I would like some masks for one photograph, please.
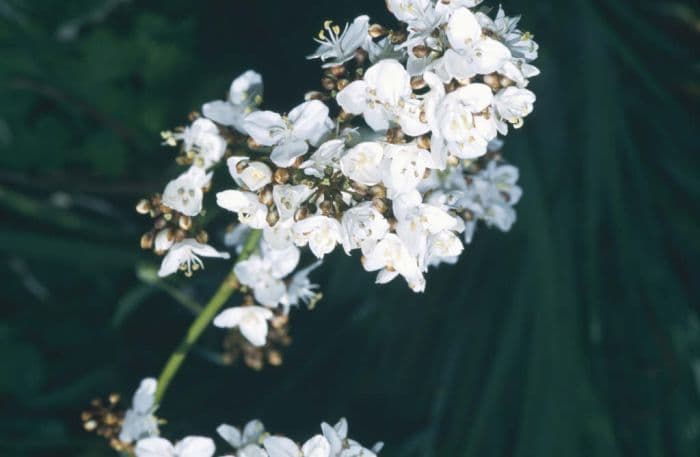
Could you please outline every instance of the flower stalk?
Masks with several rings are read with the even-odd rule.
[[[161,404],[164,396],[172,380],[177,373],[189,352],[204,331],[233,293],[239,289],[240,284],[235,274],[232,270],[224,279],[216,292],[191,324],[184,338],[171,355],[165,365],[158,379],[158,385],[155,397],[155,404]],[[236,263],[246,260],[257,248],[262,232],[254,229],[248,236],[241,252],[237,259]]]

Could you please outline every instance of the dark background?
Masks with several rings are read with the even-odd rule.
[[[283,367],[254,372],[243,366],[219,367],[201,355],[219,346],[222,333],[211,328],[174,382],[159,414],[170,421],[162,430],[171,439],[190,433],[213,435],[220,421],[238,424],[257,416],[272,430],[300,439],[318,431],[318,423],[347,415],[353,436],[366,443],[386,440],[385,456],[477,456],[481,457],[700,456],[700,237],[698,121],[700,10],[696,1],[525,0],[504,2],[507,14],[523,13],[522,28],[532,31],[541,45],[540,76],[531,83],[539,102],[524,128],[509,136],[506,154],[520,169],[525,195],[518,207],[519,220],[511,234],[480,229],[458,264],[431,272],[425,295],[414,295],[400,282],[377,288],[355,259],[336,253],[316,275],[326,296],[315,311],[294,312],[294,340]],[[311,39],[326,17],[343,22],[365,12],[378,22],[389,22],[382,0],[352,1],[0,0],[0,456],[113,456],[103,441],[82,431],[79,414],[92,398],[116,391],[130,394],[142,376],[156,375],[192,318],[167,295],[136,279],[136,265],[158,262],[138,249],[138,239],[149,223],[132,211],[140,195],[159,190],[173,173],[171,149],[160,147],[158,131],[184,124],[188,112],[203,102],[222,97],[233,76],[251,67],[264,74],[266,107],[285,111],[299,102],[306,90],[317,87],[319,64],[303,60],[314,47]],[[187,292],[206,298],[225,273],[222,263],[208,262],[206,275],[182,284]]]

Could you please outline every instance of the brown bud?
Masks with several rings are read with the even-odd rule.
[[[350,185],[356,192],[362,196],[364,196],[368,193],[369,189],[366,185],[353,181],[351,181]]]
[[[319,204],[319,208],[324,216],[328,216],[332,214],[333,210],[333,202],[330,200],[324,200]]]
[[[374,209],[383,214],[388,211],[389,207],[389,206],[386,200],[382,198],[376,197],[372,200],[372,205]]]
[[[494,73],[486,75],[483,76],[483,82],[491,88],[492,90],[497,91],[501,88],[500,79],[498,75]]]
[[[384,186],[380,185],[374,185],[376,186],[372,186],[369,190],[370,194],[374,197],[381,198],[385,198],[386,196],[386,189]]]
[[[188,114],[188,119],[190,122],[194,122],[196,120],[200,117],[200,115],[197,111],[193,111]]]
[[[294,220],[297,221],[302,220],[308,217],[309,211],[308,207],[304,206],[303,206],[296,210],[296,211],[294,215]]]
[[[420,90],[426,87],[428,85],[427,84],[424,79],[420,76],[416,76],[411,79],[411,86],[413,90]]]
[[[337,83],[337,88],[339,92],[349,85],[349,80],[347,79],[340,79]]]
[[[283,360],[282,355],[279,351],[275,350],[270,350],[267,354],[268,363],[272,366],[278,366],[282,365]]]
[[[201,230],[195,237],[197,241],[203,244],[205,244],[209,241],[209,237],[208,233],[204,230]]]
[[[273,195],[271,186],[267,185],[269,186],[266,186],[260,191],[258,195],[259,201],[265,205],[271,205],[273,202]]]
[[[367,52],[363,49],[359,48],[359,49],[355,51],[355,59],[358,65],[362,65],[367,61],[368,57],[369,57]]]
[[[140,240],[140,244],[141,248],[147,250],[152,248],[153,247],[154,237],[154,233],[152,232],[148,232],[144,234],[143,234]]]
[[[336,81],[333,79],[329,77],[325,77],[321,79],[321,85],[325,90],[330,91],[335,90],[336,88]]]
[[[355,115],[352,114],[344,111],[342,111],[338,116],[338,121],[342,123],[345,123],[350,121]]]
[[[287,168],[279,168],[274,172],[273,177],[273,181],[277,184],[285,184],[289,181],[290,177],[290,174]]]
[[[154,224],[154,228],[159,230],[160,229],[164,228],[167,224],[167,221],[164,214],[164,217],[159,218],[155,220]]]
[[[372,38],[378,38],[384,36],[387,32],[385,28],[381,25],[376,23],[371,25],[370,26],[368,30],[369,34]]]
[[[184,240],[187,236],[187,232],[184,231],[180,229],[176,230],[174,237],[176,243]]]
[[[178,226],[183,230],[189,230],[192,226],[192,221],[191,217],[183,215],[181,215],[178,219]]]
[[[419,58],[423,58],[427,56],[430,52],[431,50],[428,46],[424,45],[416,45],[412,50],[413,53],[415,57]]]
[[[430,136],[426,135],[422,135],[424,136],[419,137],[417,144],[419,148],[430,150],[431,146],[431,140]]]
[[[405,42],[407,38],[407,34],[406,31],[391,31],[389,36],[391,44],[399,44]]]
[[[145,199],[141,199],[137,204],[135,210],[136,208],[137,213],[144,215],[149,213],[151,210],[151,205],[149,201]]]
[[[111,393],[113,394],[110,394],[108,399],[110,404],[112,405],[116,405],[120,400],[120,395],[116,393]]]
[[[341,65],[334,66],[329,69],[330,73],[331,74],[337,78],[338,78],[345,74],[346,70],[345,66],[341,64]]]
[[[98,425],[97,421],[93,420],[91,420],[84,423],[84,429],[89,432],[91,432],[95,430],[98,426]]]

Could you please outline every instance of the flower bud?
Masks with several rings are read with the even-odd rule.
[[[412,50],[413,53],[415,57],[419,58],[423,58],[427,56],[430,52],[430,48],[428,46],[424,45],[416,45]]]
[[[321,80],[321,85],[325,90],[330,91],[335,90],[336,88],[336,84],[335,80],[329,77],[323,77]]]
[[[424,88],[428,85],[427,84],[424,79],[420,76],[416,76],[411,79],[411,88],[416,91]]]
[[[209,239],[209,235],[207,234],[209,233],[204,230],[202,230],[196,235],[195,239],[199,242],[204,244],[208,243]]]
[[[260,191],[258,195],[259,201],[263,204],[268,206],[272,204],[273,202],[273,193],[271,187],[272,186],[266,186]]]
[[[182,215],[178,218],[178,226],[183,230],[189,230],[192,226],[192,221],[191,217]]]
[[[319,208],[321,212],[324,216],[328,216],[332,214],[333,210],[333,202],[330,200],[324,200],[319,204]]]
[[[483,76],[483,82],[491,88],[492,90],[497,91],[501,88],[500,79],[498,75],[494,73],[486,75]]]
[[[346,69],[344,65],[338,65],[330,68],[330,72],[334,77],[338,78],[345,74],[346,73]]]
[[[147,250],[153,248],[154,234],[153,232],[148,232],[144,234],[143,234],[140,240],[140,243],[141,249]]]
[[[285,184],[289,181],[290,177],[290,174],[287,168],[279,168],[274,172],[273,177],[273,181],[277,184]]]
[[[349,85],[349,80],[347,79],[340,79],[337,83],[337,88],[340,92],[342,90]]]
[[[307,206],[303,206],[296,210],[296,211],[294,215],[294,220],[297,221],[305,219],[309,214],[309,210]]]
[[[322,92],[318,91],[310,91],[306,93],[304,97],[305,101],[318,100],[322,100],[326,97],[325,96]]]
[[[279,213],[276,208],[271,208],[268,212],[266,217],[266,221],[270,226],[274,226],[279,220]]]
[[[389,205],[385,199],[377,197],[376,197],[372,199],[372,204],[373,208],[377,210],[379,213],[383,214],[387,212],[389,208]]]
[[[136,208],[137,213],[144,215],[149,213],[151,210],[151,205],[149,201],[145,199],[141,199],[137,204],[135,210]]]
[[[371,25],[370,26],[368,30],[370,36],[375,39],[383,36],[387,34],[387,32],[385,28],[381,25],[376,23]]]

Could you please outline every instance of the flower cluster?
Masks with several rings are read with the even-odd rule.
[[[269,434],[260,420],[252,420],[240,429],[228,424],[221,424],[216,431],[219,436],[226,444],[226,457],[375,457],[382,447],[382,443],[377,443],[369,450],[348,437],[348,424],[344,418],[333,426],[326,423],[321,423],[321,433],[314,436],[299,446],[289,438]],[[133,397],[132,407],[128,410],[119,424],[118,440],[114,440],[120,450],[128,450],[138,457],[213,457],[216,451],[216,445],[212,438],[200,436],[188,436],[174,443],[160,436],[157,419],[152,415],[156,408],[154,396],[157,385],[155,379],[148,378],[141,381],[140,385]]]
[[[163,277],[182,269],[187,275],[203,267],[201,257],[228,258],[229,254],[207,245],[205,198],[219,169],[228,174],[228,185],[214,194],[217,206],[235,214],[235,225],[226,238],[231,248],[240,248],[246,232],[263,232],[256,253],[233,269],[242,285],[253,293],[255,304],[224,310],[214,322],[217,327],[235,328],[255,347],[265,346],[269,321],[299,304],[313,304],[320,296],[307,276],[339,245],[348,256],[358,250],[364,270],[377,273],[376,283],[386,283],[400,276],[415,293],[425,291],[428,267],[455,262],[472,238],[479,221],[507,232],[517,218],[514,208],[522,193],[517,185],[518,169],[504,162],[499,148],[511,127],[518,128],[532,111],[536,96],[527,88],[530,78],[540,73],[532,64],[539,50],[531,35],[518,29],[519,18],[506,16],[501,8],[493,18],[478,9],[481,0],[387,0],[388,9],[400,23],[392,28],[370,23],[369,16],[360,16],[344,28],[327,20],[316,38],[318,49],[308,58],[321,60],[324,71],[320,90],[307,93],[304,101],[284,114],[262,109],[263,78],[251,70],[232,81],[227,99],[205,103],[188,127],[162,134],[166,144],[182,148],[177,162],[188,166],[187,170],[168,184],[162,194],[138,206],[155,219],[154,229],[145,234],[141,244],[165,256],[159,273]],[[302,249],[307,246],[318,262],[302,262]]]

